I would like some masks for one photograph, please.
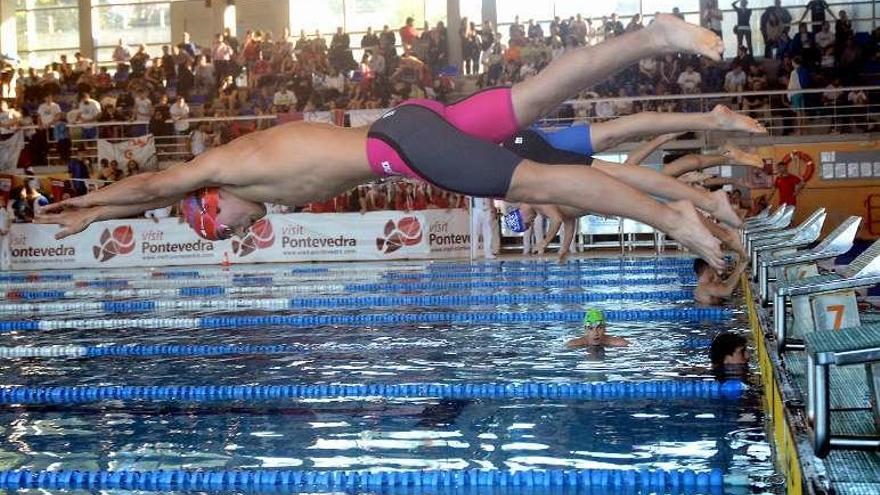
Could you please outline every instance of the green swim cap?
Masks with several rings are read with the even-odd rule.
[[[603,312],[599,310],[595,309],[589,309],[586,313],[583,322],[584,326],[597,326],[605,323],[605,318]]]

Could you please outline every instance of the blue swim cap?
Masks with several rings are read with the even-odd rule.
[[[521,233],[525,232],[527,228],[520,210],[519,209],[515,209],[503,217],[503,221],[505,226],[514,232]]]

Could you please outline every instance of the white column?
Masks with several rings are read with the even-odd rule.
[[[84,56],[93,60],[97,60],[97,56],[93,33],[91,5],[91,0],[78,0],[79,14],[79,50]]]
[[[482,21],[490,21],[497,30],[497,11],[496,0],[482,0]]]
[[[17,32],[15,12],[15,0],[0,0],[0,53],[12,57],[16,57],[18,52],[17,39]]]
[[[447,0],[447,42],[448,62],[450,66],[460,67],[462,60],[462,41],[458,34],[460,29],[461,22],[460,5],[460,0]]]

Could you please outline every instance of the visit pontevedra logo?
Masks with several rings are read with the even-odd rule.
[[[135,243],[132,226],[127,225],[115,227],[112,231],[109,229],[104,229],[99,241],[99,245],[93,247],[93,256],[100,262],[105,262],[119,255],[127,255],[133,252],[135,247]]]
[[[232,244],[233,252],[240,257],[244,257],[260,249],[265,249],[271,247],[275,241],[275,234],[271,222],[266,218],[260,220],[251,226],[246,236],[242,240],[233,239]]]
[[[385,224],[384,231],[384,237],[377,238],[376,242],[378,250],[385,254],[390,254],[400,249],[405,246],[413,246],[419,244],[422,239],[422,230],[419,220],[415,217],[405,217],[396,222],[390,220]]]

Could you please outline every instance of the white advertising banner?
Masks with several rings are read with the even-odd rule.
[[[150,168],[155,164],[156,158],[156,149],[154,139],[152,135],[148,135],[141,137],[121,142],[114,143],[102,139],[97,141],[98,149],[98,160],[106,159],[109,161],[116,160],[121,170],[125,170],[126,166],[130,160],[134,160],[141,168]]]
[[[11,170],[16,168],[19,161],[20,154],[24,148],[25,143],[23,131],[19,130],[6,140],[0,141],[0,170]]]
[[[466,257],[469,251],[468,215],[466,210],[427,210],[409,213],[394,211],[334,214],[271,214],[253,226],[244,238],[213,242],[202,240],[186,225],[176,218],[162,219],[158,222],[144,219],[118,220],[94,224],[82,233],[59,241],[53,238],[59,227],[50,225],[14,224],[10,235],[11,269],[15,270],[187,265],[233,263],[423,259]]]

